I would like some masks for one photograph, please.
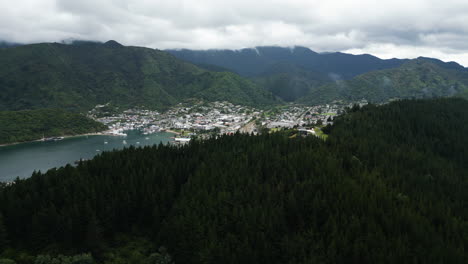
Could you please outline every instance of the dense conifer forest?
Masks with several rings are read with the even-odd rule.
[[[357,263],[467,263],[468,259],[468,117],[468,102],[460,98],[393,102],[383,106],[354,107],[323,130],[329,135],[326,141],[313,136],[305,137],[296,136],[293,130],[255,136],[238,134],[194,142],[182,147],[163,145],[102,153],[92,160],[42,173],[37,171],[28,179],[0,188],[0,251],[5,259],[12,259],[19,263],[43,263],[54,258],[66,259],[58,254],[70,256],[67,263]]]
[[[0,144],[30,141],[40,139],[44,137],[54,137],[68,135],[74,135],[98,132],[108,129],[105,125],[88,118],[86,116],[57,109],[39,109],[37,110],[7,111],[0,111]]]

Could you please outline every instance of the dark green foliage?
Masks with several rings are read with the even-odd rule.
[[[167,248],[161,247],[157,253],[154,253],[149,256],[145,264],[173,264],[171,256],[168,253],[166,249]]]
[[[51,137],[69,135],[75,135],[102,131],[108,128],[100,123],[90,119],[83,115],[78,114],[56,109],[40,109],[38,110],[10,111],[0,111],[0,144],[29,141],[40,139],[44,137]]]
[[[2,41],[0,39],[0,49],[4,48],[2,49],[10,48],[22,45],[22,44],[10,42]]]
[[[397,67],[406,61],[397,59],[383,60],[367,54],[363,55],[356,55],[341,53],[317,53],[307,48],[298,46],[291,48],[266,46],[262,47],[250,48],[235,51],[231,50],[167,50],[168,52],[181,59],[197,64],[210,64],[229,69],[244,76],[252,77],[261,75],[274,65],[283,63],[302,68],[308,71],[339,75],[345,79],[351,78],[359,74],[375,70]]]
[[[0,191],[0,208],[12,247],[36,253],[66,253],[93,252],[97,260],[108,261],[118,234],[145,237],[153,244],[149,246],[137,240],[128,256],[138,262],[166,260],[176,263],[467,263],[468,257],[468,159],[468,102],[461,99],[441,99],[426,101],[402,101],[379,107],[370,105],[361,109],[355,107],[329,127],[327,142],[314,137],[291,137],[287,132],[255,136],[235,134],[179,147],[163,145],[103,153],[92,160],[42,173],[35,173],[27,180],[18,180],[11,186],[4,186]],[[151,255],[161,245],[168,251]],[[123,259],[117,252],[112,258]]]
[[[7,234],[3,221],[3,217],[1,213],[0,214],[0,252],[4,252],[2,251],[7,247],[8,243],[8,239]]]
[[[254,49],[244,49],[239,51],[221,50],[194,51],[188,50],[168,50],[179,58],[195,63],[211,64],[229,69],[251,78],[277,96],[285,101],[296,101],[307,104],[325,104],[335,100],[343,100],[354,101],[364,99],[374,102],[385,102],[390,99],[443,97],[457,95],[466,97],[468,89],[468,73],[465,68],[454,62],[446,63],[436,59],[426,58],[420,58],[413,60],[400,60],[396,59],[384,60],[368,55],[353,55],[341,53],[329,53],[319,54],[301,46],[293,49],[276,47],[258,47]]]
[[[316,104],[327,103],[333,100],[340,99],[351,101],[351,102],[363,99],[373,102],[386,102],[391,99],[428,98],[458,96],[463,96],[467,94],[468,90],[468,72],[463,68],[454,67],[449,63],[445,64],[439,61],[420,58],[408,62],[397,68],[371,72],[360,75],[350,80],[345,81],[341,80],[311,89],[310,93],[299,101],[303,103]]]
[[[270,91],[276,96],[285,101],[294,101],[309,94],[321,100],[316,99],[312,102],[329,103],[328,99],[337,99],[332,92],[322,86],[338,79],[349,79],[359,74],[377,70],[398,67],[406,61],[397,59],[385,60],[369,55],[355,55],[340,53],[326,53],[322,54],[316,53],[305,47],[284,48],[280,47],[257,47],[253,49],[243,49],[238,51],[226,50],[207,50],[203,51],[189,50],[168,50],[168,52],[181,59],[200,65],[213,65],[212,67],[206,66],[208,69],[225,68],[251,78],[261,86]]]
[[[218,72],[231,72],[235,73],[234,71],[230,70],[229,69],[214,65],[210,64],[205,64],[199,63],[201,64],[193,63],[197,66],[201,68],[209,71]]]
[[[359,160],[365,161],[368,166],[373,167],[394,185],[400,187],[402,192],[419,199],[425,197],[434,202],[429,208],[422,207],[421,210],[450,210],[453,215],[460,219],[468,220],[468,194],[466,190],[468,186],[468,121],[468,101],[461,99],[434,99],[432,100],[402,101],[379,107],[369,105],[359,110],[355,109],[348,114],[334,120],[335,125],[329,128],[330,136],[327,143],[338,146],[343,146]]]
[[[115,236],[112,242],[112,248],[106,250],[104,255],[100,258],[104,259],[103,263],[108,264],[125,264],[129,263],[136,264],[150,264],[154,254],[158,254],[153,252],[157,252],[157,247],[151,242],[146,239],[139,237],[132,237],[124,235],[119,234]]]
[[[325,74],[317,72],[307,71],[304,69],[294,65],[290,64],[279,63],[274,65],[258,76],[253,79],[256,82],[261,86],[271,91],[275,95],[288,102],[294,101],[310,93],[310,91],[315,89],[331,81],[331,79]]]
[[[224,72],[220,73],[207,71],[179,60],[167,53],[147,48],[125,47],[114,41],[103,43],[84,42],[70,45],[51,43],[28,45],[7,49],[0,49],[0,110],[18,110],[53,107],[77,110],[90,109],[96,105],[111,102],[115,105],[128,106],[143,106],[149,108],[164,108],[189,98],[216,100],[228,100],[233,103],[262,105],[274,102],[270,93],[235,74]]]
[[[34,262],[34,264],[93,264],[95,263],[91,255],[89,254],[82,254],[80,255],[70,256],[66,256],[60,255],[56,257],[52,257],[48,255],[41,255],[37,256]]]

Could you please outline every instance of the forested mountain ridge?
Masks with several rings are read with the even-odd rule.
[[[147,256],[163,245],[176,263],[354,263],[466,263],[468,248],[468,166],[468,101],[461,99],[437,99],[433,100],[402,101],[380,106],[369,105],[361,109],[355,107],[347,114],[336,119],[334,125],[324,128],[329,135],[326,141],[313,137],[291,137],[292,131],[254,136],[237,134],[204,141],[194,141],[185,147],[159,146],[126,149],[122,151],[106,152],[87,162],[35,174],[30,178],[0,189],[0,244],[5,250],[2,256],[26,261],[28,254],[92,252],[95,258],[101,263],[123,263],[132,257],[132,263],[148,263]],[[116,246],[115,238],[119,233],[131,237],[144,237],[151,242],[149,247],[133,246],[133,251],[124,256],[117,255],[109,248]]]
[[[332,81],[331,77],[323,73],[305,70],[305,69],[295,65],[287,63],[280,63],[273,65],[264,72],[251,79],[286,102],[293,102],[307,95],[316,88],[324,85]]]
[[[446,64],[425,58],[419,58],[408,62],[397,68],[371,72],[360,75],[350,80],[340,80],[311,89],[309,94],[298,100],[303,103],[325,103],[334,100],[347,100],[352,102],[363,99],[373,102],[381,103],[393,99],[446,97],[455,96],[465,97],[468,87],[468,72],[462,68],[452,64]]]
[[[421,57],[413,60],[405,59],[397,59],[383,60],[370,55],[354,55],[342,53],[316,53],[307,48],[301,47],[288,48],[274,47],[258,47],[250,49],[233,50],[167,50],[179,58],[195,63],[211,64],[228,69],[250,78],[285,101],[297,101],[302,103],[315,104],[329,103],[334,100],[348,100],[352,102],[356,100],[366,99],[371,101],[380,102],[393,98],[397,99],[447,96],[456,92],[457,87],[450,88],[451,83],[460,83],[467,84],[468,72],[464,67],[455,62],[444,62],[437,59]],[[422,67],[418,70],[406,75],[402,74],[411,65],[425,63],[427,67]],[[441,78],[449,79],[441,83],[426,76],[426,71],[432,71]],[[397,84],[393,87],[389,84],[390,80]]]
[[[186,99],[193,98],[209,100],[230,101],[234,103],[262,105],[275,102],[271,94],[249,81],[235,74],[227,72],[211,72],[182,61],[165,52],[147,48],[125,47],[114,41],[103,43],[77,42],[72,45],[53,43],[34,44],[5,49],[0,49],[0,110],[15,110],[45,108],[49,107],[76,110],[90,109],[96,105],[111,102],[117,105],[144,106],[148,108],[164,108]]]
[[[3,48],[9,48],[19,46],[23,44],[8,42],[4,41],[0,41],[0,49]]]
[[[343,79],[348,79],[363,73],[375,70],[397,67],[407,61],[397,59],[383,60],[368,54],[362,55],[355,55],[343,53],[317,53],[307,48],[298,46],[294,47],[284,47],[265,46],[261,47],[249,48],[238,50],[193,50],[183,49],[166,51],[181,59],[194,63],[212,64],[232,70],[244,76],[253,77],[263,74],[270,68],[276,64],[282,64],[286,63],[300,67],[310,71],[320,72],[326,75],[331,74],[339,75]]]
[[[72,113],[57,109],[40,109],[38,110],[6,111],[0,111],[0,144],[4,144],[22,142],[35,140],[43,138],[63,136],[77,135],[81,134],[98,132],[108,129],[105,125],[90,119],[85,116],[80,114]]]
[[[279,98],[285,101],[312,104],[329,103],[334,100],[343,100],[353,101],[363,99],[380,102],[395,98],[419,98],[436,96],[465,95],[468,82],[468,73],[465,68],[453,62],[447,63],[434,59],[424,58],[413,60],[382,60],[369,55],[352,55],[340,53],[319,54],[302,47],[289,48],[267,47],[237,51],[209,51],[169,50],[175,55],[200,65],[200,67],[180,60],[165,52],[146,48],[126,47],[114,41],[105,43],[87,42],[76,42],[71,45],[52,43],[25,45],[0,50],[0,110],[16,110],[46,108],[64,108],[70,110],[88,110],[96,105],[111,102],[116,105],[127,106],[142,106],[148,108],[163,109],[182,101],[193,98],[211,101],[229,101],[233,103],[259,106],[277,103]],[[251,80],[245,79],[229,71],[238,72],[243,69],[243,75],[250,76]],[[411,71],[410,65],[419,65]],[[428,77],[428,72],[435,75]]]

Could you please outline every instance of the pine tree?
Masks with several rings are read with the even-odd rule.
[[[8,246],[8,242],[7,233],[6,229],[4,225],[3,218],[2,214],[0,214],[0,253]]]

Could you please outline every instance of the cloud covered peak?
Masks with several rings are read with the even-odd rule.
[[[60,41],[64,39],[90,39],[104,42],[110,39],[117,39],[125,45],[145,46],[162,49],[173,48],[206,49],[237,49],[259,46],[300,46],[309,47],[318,52],[335,51],[351,52],[355,54],[368,53],[384,58],[414,58],[420,56],[435,57],[445,60],[453,60],[468,66],[468,49],[466,45],[468,38],[468,2],[457,0],[417,0],[411,1],[391,0],[363,0],[359,1],[343,0],[312,1],[308,0],[260,0],[256,1],[177,0],[170,1],[156,0],[135,0],[131,1],[115,0],[83,0],[79,1],[59,0],[18,0],[13,2],[9,1],[0,1],[0,39],[12,42],[29,43],[35,42]]]

